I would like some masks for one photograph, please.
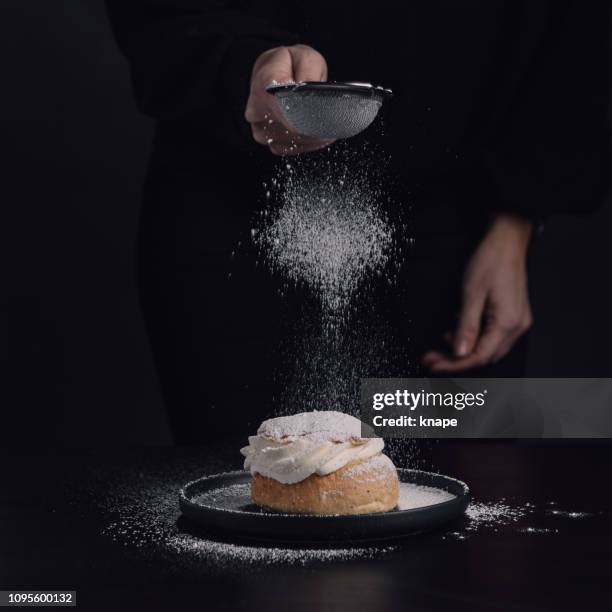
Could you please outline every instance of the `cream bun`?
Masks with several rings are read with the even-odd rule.
[[[267,420],[260,425],[256,436],[249,436],[249,445],[240,450],[245,457],[245,469],[252,471],[251,495],[255,504],[277,510],[300,513],[331,514],[355,514],[389,511],[397,505],[399,486],[397,472],[391,460],[382,453],[385,444],[381,438],[362,437],[362,423],[350,415],[334,411],[314,411]]]

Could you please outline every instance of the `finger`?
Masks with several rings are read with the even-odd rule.
[[[281,83],[295,81],[293,56],[288,47],[282,47],[274,50],[268,61],[264,61],[257,71],[257,77],[253,84],[257,87],[266,87],[274,82]]]
[[[424,365],[428,366],[431,371],[436,373],[445,372],[449,373],[462,371],[470,367],[470,357],[462,358],[458,358],[450,354],[445,355],[441,354],[433,360],[424,364]]]
[[[427,366],[431,366],[435,363],[441,360],[448,359],[449,355],[436,351],[429,351],[423,355],[421,359],[422,364]]]
[[[323,56],[318,52],[310,47],[303,45],[296,45],[288,48],[292,63],[292,80],[296,82],[309,81],[322,81],[327,79],[327,65]],[[278,113],[278,106],[275,106],[276,112],[276,118],[293,132],[293,127],[288,123],[286,118],[282,112]],[[316,150],[324,147],[328,143],[320,142],[314,148],[310,148],[310,144],[308,150]],[[275,104],[280,103],[276,99]],[[304,152],[308,152],[305,148]]]
[[[437,373],[451,373],[464,371],[479,366],[479,361],[475,359],[474,354],[464,358],[458,358],[449,354],[449,356],[445,356],[438,360],[430,364],[428,364],[431,371]]]
[[[432,371],[441,371],[452,372],[461,371],[477,367],[481,367],[486,365],[492,361],[494,355],[503,343],[506,337],[506,333],[499,325],[491,323],[485,331],[471,354],[465,357],[447,356],[442,354],[442,358],[434,362],[431,366]]]
[[[476,366],[471,364],[474,360],[472,356],[461,358],[456,357],[454,354],[434,351],[430,351],[423,356],[422,360],[422,364],[427,367],[433,372],[456,372],[465,370]]]
[[[270,54],[263,54],[256,63],[250,85],[250,91],[245,111],[246,122],[253,123],[261,122],[269,118],[275,118],[280,119],[275,98],[265,88],[273,82],[285,82],[294,81],[293,66],[293,59],[287,47],[281,47],[271,50]]]
[[[439,360],[431,365],[432,371],[439,372],[457,372],[478,367],[482,367],[492,362],[495,355],[507,338],[507,334],[498,324],[492,323],[488,327],[478,342],[473,352],[469,355],[463,358],[451,357]]]
[[[288,48],[292,58],[293,68],[293,74],[295,82],[306,81],[323,81],[327,79],[327,67],[326,62],[322,55],[310,47],[299,45]]]
[[[430,366],[434,363],[443,359],[449,359],[449,354],[436,350],[430,350],[424,354],[421,358],[421,362],[423,365]],[[453,334],[451,331],[447,331],[443,336],[443,340],[448,344],[452,346]]]
[[[456,331],[454,335],[453,344],[454,351],[457,357],[464,357],[470,354],[473,350],[480,333],[482,318],[486,295],[483,291],[474,292],[469,290],[464,291],[462,306]]]

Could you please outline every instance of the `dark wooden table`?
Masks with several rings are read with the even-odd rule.
[[[117,481],[138,491],[150,490],[148,503],[155,505],[159,486],[173,492],[178,484],[201,475],[239,467],[238,441],[228,441],[216,447],[79,451],[29,449],[18,452],[2,451],[0,509],[0,589],[76,589],[80,610],[255,610],[278,609],[290,612],[305,610],[471,610],[600,610],[609,608],[612,573],[612,499],[611,488],[612,448],[607,444],[547,445],[505,442],[445,441],[424,443],[414,467],[439,470],[469,482],[476,500],[497,501],[504,497],[512,504],[534,503],[533,513],[515,524],[468,533],[464,540],[449,534],[466,526],[463,521],[445,530],[406,538],[390,552],[369,559],[289,565],[224,567],[202,558],[183,564],[150,541],[138,546],[115,541],[104,532],[116,517],[113,503]],[[550,507],[592,513],[587,517],[571,519],[550,513]],[[526,525],[559,531],[544,533],[525,533]]]

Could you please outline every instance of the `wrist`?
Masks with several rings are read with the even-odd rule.
[[[521,251],[526,251],[533,233],[534,226],[533,222],[529,219],[516,214],[505,212],[494,213],[489,227],[488,234]]]

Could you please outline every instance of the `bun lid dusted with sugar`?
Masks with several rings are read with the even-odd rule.
[[[311,442],[332,442],[336,443],[351,442],[355,444],[366,443],[370,436],[363,438],[362,433],[363,423],[358,419],[348,414],[337,411],[312,411],[274,418],[264,421],[257,430],[257,435],[268,440],[279,443],[288,443],[302,438]]]
[[[249,445],[240,450],[245,457],[244,468],[286,484],[298,482],[314,474],[322,476],[334,472],[353,461],[365,460],[381,452],[384,447],[384,441],[377,437],[362,437],[362,423],[353,416],[336,411],[315,411],[265,420],[258,430],[257,435],[249,437]]]

